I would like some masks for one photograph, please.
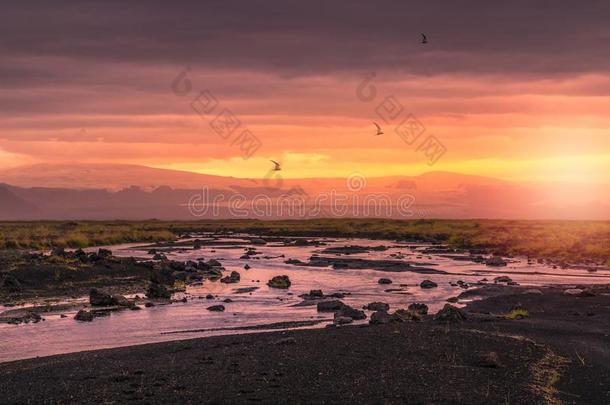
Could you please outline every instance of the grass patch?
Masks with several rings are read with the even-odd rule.
[[[360,237],[378,239],[401,240],[442,243],[455,248],[489,252],[504,255],[521,255],[546,258],[569,263],[590,263],[610,265],[610,221],[526,221],[504,220],[416,220],[356,219],[345,218],[339,219],[283,220],[268,221],[254,220],[226,220],[187,222],[141,221],[137,222],[117,221],[104,222],[94,221],[63,222],[57,221],[33,222],[0,222],[0,248],[21,249],[41,249],[59,246],[72,248],[133,242],[147,242],[170,241],[185,233],[208,232],[224,232],[228,231],[277,236],[299,236]]]
[[[506,319],[513,320],[523,319],[529,317],[529,313],[527,310],[519,308],[520,309],[514,309],[509,312],[505,317]]]

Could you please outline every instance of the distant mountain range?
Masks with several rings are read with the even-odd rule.
[[[417,176],[365,178],[358,176],[348,178],[288,179],[247,179],[218,176],[132,165],[38,165],[0,171],[0,220],[71,219],[140,219],[189,220],[217,218],[259,218],[368,217],[387,217],[408,219],[435,218],[573,219],[610,219],[610,186],[597,184],[521,184],[485,177],[443,172],[432,172]]]

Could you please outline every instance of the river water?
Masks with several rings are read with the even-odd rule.
[[[349,305],[359,308],[372,301],[388,302],[392,310],[405,307],[414,302],[426,303],[433,314],[442,307],[448,298],[459,295],[464,289],[449,283],[460,280],[471,284],[485,278],[492,282],[494,277],[507,275],[521,285],[541,286],[553,284],[577,284],[610,283],[610,271],[602,270],[592,273],[582,269],[556,269],[544,264],[528,264],[525,258],[512,259],[507,267],[489,267],[484,264],[452,259],[442,254],[422,254],[423,245],[364,239],[320,239],[326,246],[283,246],[279,243],[255,247],[260,254],[248,260],[241,259],[245,247],[252,246],[246,237],[238,235],[218,242],[244,242],[234,246],[206,246],[197,250],[188,248],[166,252],[168,258],[175,260],[218,259],[229,274],[233,269],[241,274],[241,282],[234,284],[206,281],[201,286],[189,287],[186,293],[187,303],[180,302],[132,311],[114,312],[110,316],[95,318],[94,322],[78,322],[73,319],[75,311],[61,312],[68,317],[61,317],[59,313],[44,315],[45,322],[16,325],[0,324],[0,362],[64,353],[225,334],[252,333],[247,330],[235,330],[231,328],[295,321],[332,320],[332,314],[316,312],[316,306],[293,306],[303,301],[297,296],[319,288],[326,294],[337,292],[349,292],[342,301]],[[447,272],[450,274],[419,274],[411,272],[389,272],[370,269],[337,269],[296,266],[283,263],[289,258],[307,261],[312,254],[333,257],[337,255],[320,253],[324,248],[347,245],[370,246],[388,246],[388,250],[348,255],[349,258],[396,260],[395,254],[404,254],[404,260]],[[108,247],[118,256],[151,257],[142,245],[131,244]],[[265,283],[275,275],[288,275],[293,285],[287,290],[269,288]],[[438,283],[438,289],[420,289],[419,283],[426,278]],[[205,309],[213,304],[223,304],[227,309],[223,312],[210,312]],[[236,288],[259,287],[251,293],[237,293]],[[391,285],[378,285],[378,278],[391,278]],[[204,298],[209,293],[218,297],[212,300]],[[324,322],[310,327],[323,327],[329,322]],[[252,267],[248,270],[243,269],[246,262]],[[233,302],[223,303],[229,297]]]

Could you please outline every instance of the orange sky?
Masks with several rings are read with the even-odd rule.
[[[4,56],[0,64],[1,89],[0,168],[43,162],[59,163],[86,162],[128,163],[240,177],[261,177],[270,169],[270,159],[282,161],[284,177],[341,177],[357,171],[368,176],[414,175],[437,169],[521,181],[549,181],[610,182],[610,65],[598,49],[608,46],[609,30],[601,22],[608,7],[579,14],[563,3],[555,9],[531,11],[525,18],[521,8],[485,9],[462,18],[487,22],[472,25],[472,33],[452,19],[452,9],[443,14],[422,5],[416,17],[425,22],[430,44],[419,44],[419,28],[405,29],[396,13],[412,19],[414,10],[379,9],[386,23],[381,30],[363,24],[369,14],[366,3],[355,2],[352,10],[326,10],[327,16],[303,10],[283,10],[272,20],[258,24],[246,18],[252,13],[268,16],[268,10],[215,6],[210,10],[221,22],[198,23],[173,10],[126,10],[127,16],[105,21],[100,15],[114,10],[80,8],[76,16],[65,10],[12,10],[1,23],[12,36],[0,43]],[[262,143],[252,158],[244,159],[238,147],[211,130],[210,119],[202,119],[189,107],[196,94],[207,89],[240,120]],[[432,167],[416,145],[407,145],[394,131],[406,115],[413,114],[426,128],[418,143],[432,133],[447,150]],[[386,96],[393,96],[405,107],[398,119],[385,123],[375,110]],[[358,99],[355,90],[369,72],[375,72],[376,99],[367,103]],[[170,86],[174,78],[188,66],[192,88],[186,96],[175,95]],[[376,137],[372,121],[380,122],[386,134]],[[510,37],[528,31],[526,43]],[[19,18],[37,20],[38,24],[19,25]],[[563,25],[565,15],[571,15],[572,21]],[[87,23],[100,25],[89,30]],[[16,30],[27,25],[29,32]]]

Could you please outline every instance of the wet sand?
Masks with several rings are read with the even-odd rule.
[[[467,305],[467,319],[463,322],[441,324],[429,317],[420,322],[412,322],[213,337],[63,355],[0,364],[0,389],[5,403],[108,403],[132,401],[143,403],[181,402],[219,403],[562,403],[605,404],[610,402],[610,340],[610,285],[590,287],[591,296],[570,296],[563,293],[567,287],[539,288],[541,295],[520,287],[494,289],[488,298]],[[517,320],[504,319],[504,315],[518,304],[529,311],[529,318]]]

